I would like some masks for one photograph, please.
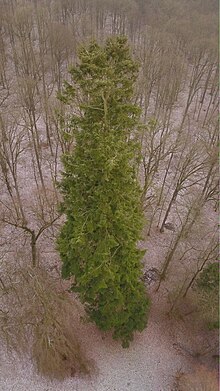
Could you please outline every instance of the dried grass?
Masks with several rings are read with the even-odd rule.
[[[217,391],[219,390],[218,385],[217,375],[216,371],[212,371],[202,366],[201,366],[194,372],[193,373],[181,374],[177,376],[177,390],[180,391]]]
[[[82,350],[78,341],[76,328],[75,330],[76,317],[78,317],[76,304],[70,298],[68,294],[62,290],[51,276],[43,268],[17,268],[12,274],[6,273],[3,284],[0,284],[2,296],[2,306],[0,310],[0,337],[5,341],[7,348],[11,351],[15,350],[19,354],[31,353],[38,370],[42,375],[60,379],[80,373],[87,374],[91,371],[92,367]]]

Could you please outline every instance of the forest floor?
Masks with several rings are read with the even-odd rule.
[[[193,360],[175,349],[175,337],[169,320],[164,313],[161,313],[161,300],[163,300],[160,293],[155,297],[148,326],[141,334],[136,335],[135,339],[128,349],[123,349],[120,344],[112,340],[110,336],[103,337],[102,333],[92,324],[81,324],[78,333],[78,337],[86,348],[88,355],[95,363],[96,369],[94,374],[89,378],[71,378],[61,382],[47,380],[37,375],[31,362],[24,360],[20,361],[18,357],[10,358],[2,352],[1,365],[0,387],[1,391],[91,391],[124,391],[128,390],[133,391],[165,391],[172,390],[172,384],[177,371],[182,371],[189,370],[193,364]]]

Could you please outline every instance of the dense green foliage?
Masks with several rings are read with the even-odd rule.
[[[197,281],[197,286],[202,290],[210,291],[214,290],[218,290],[219,284],[219,263],[218,262],[210,263],[210,264],[204,268],[199,277]]]
[[[208,320],[208,325],[209,329],[219,328],[219,262],[214,262],[209,264],[203,269],[196,282],[196,290],[198,297],[200,307]]]
[[[140,108],[132,104],[133,86],[137,76],[138,65],[132,60],[125,37],[109,38],[103,48],[94,42],[87,47],[82,47],[79,53],[79,63],[69,71],[73,82],[65,84],[64,93],[59,97],[64,103],[72,105],[73,111],[81,113],[72,115],[69,125],[75,141],[74,151],[63,156],[64,171],[61,187],[64,198],[63,207],[67,218],[58,240],[58,245],[63,263],[62,273],[64,278],[74,276],[73,290],[77,291],[90,316],[102,330],[112,330],[114,338],[121,339],[123,346],[128,346],[135,330],[143,330],[146,325],[149,302],[141,277],[141,262],[144,252],[137,249],[137,242],[140,238],[143,222],[140,199],[141,193],[136,174],[140,148],[135,139],[135,133],[139,125]]]

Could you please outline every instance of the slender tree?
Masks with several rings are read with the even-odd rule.
[[[72,152],[63,156],[64,171],[60,187],[64,196],[63,209],[67,218],[59,236],[58,245],[63,263],[62,273],[65,278],[75,276],[73,290],[79,292],[80,299],[85,305],[90,317],[102,330],[112,330],[114,338],[121,339],[123,346],[127,348],[135,330],[142,330],[146,327],[149,302],[141,277],[141,260],[144,252],[137,248],[137,242],[140,238],[143,225],[143,215],[141,209],[141,192],[136,175],[137,169],[136,156],[140,155],[140,148],[135,137],[141,109],[132,104],[133,86],[137,76],[138,67],[131,57],[125,37],[109,38],[103,48],[94,42],[88,47],[83,47],[79,54],[80,63],[71,69],[72,84],[66,82],[65,90],[60,98],[66,103],[78,105],[82,115],[73,115],[71,121],[73,133],[75,137],[75,148]]]

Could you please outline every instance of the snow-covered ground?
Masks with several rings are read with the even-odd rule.
[[[110,335],[105,336],[92,324],[79,324],[79,333],[78,337],[82,340],[82,344],[85,348],[89,357],[94,361],[96,367],[93,374],[87,378],[72,378],[62,381],[51,381],[43,378],[37,374],[30,360],[27,359],[22,361],[17,357],[8,357],[3,351],[1,354],[0,391],[117,391],[168,391],[172,390],[172,386],[176,372],[182,370],[186,370],[190,368],[190,361],[175,349],[174,338],[170,327],[168,318],[160,313],[160,301],[163,300],[160,293],[156,298],[150,318],[148,326],[143,332],[135,336],[135,338],[128,349],[123,349],[118,342],[113,341]]]

